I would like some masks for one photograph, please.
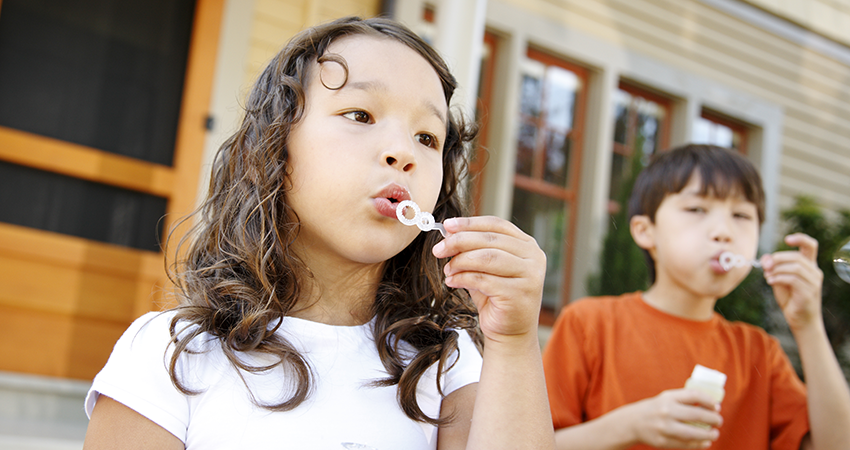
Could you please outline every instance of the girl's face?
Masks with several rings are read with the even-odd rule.
[[[687,184],[680,192],[668,195],[661,203],[656,213],[655,221],[649,225],[649,240],[638,244],[649,251],[655,261],[656,271],[656,282],[654,287],[666,287],[682,293],[684,297],[717,299],[726,295],[741,282],[750,268],[734,268],[727,273],[719,263],[719,255],[726,250],[752,260],[756,253],[759,230],[757,207],[742,196],[730,195],[725,199],[700,195],[702,177],[695,171]]]
[[[409,199],[419,204],[423,211],[433,212],[442,184],[442,156],[447,127],[447,107],[440,79],[432,66],[414,50],[395,40],[362,35],[339,38],[329,46],[328,53],[340,55],[347,63],[349,71],[347,81],[341,65],[332,61],[312,65],[306,87],[305,115],[293,128],[288,143],[291,187],[286,198],[302,223],[296,246],[301,256],[314,265],[319,261],[335,265],[351,262],[363,264],[382,263],[404,249],[419,233],[418,228],[404,226],[395,217],[395,203]],[[338,87],[345,81],[343,88],[332,90],[324,86]]]

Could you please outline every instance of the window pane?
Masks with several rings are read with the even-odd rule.
[[[532,175],[533,162],[534,156],[534,150],[536,145],[537,129],[533,124],[524,122],[520,124],[516,164],[516,173],[528,176]]]
[[[521,89],[520,109],[522,114],[529,116],[535,117],[539,116],[541,108],[541,95],[542,83],[540,79],[527,74],[523,75]]]
[[[161,232],[161,219],[166,213],[166,199],[154,196],[7,163],[0,162],[0,222],[35,228],[139,249],[159,251],[158,236]]]
[[[575,103],[579,82],[577,76],[572,72],[557,66],[548,66],[545,79],[545,105],[546,127],[553,128],[565,133],[572,129],[573,125]]]
[[[614,138],[615,142],[622,144],[627,144],[627,135],[629,111],[629,106],[631,102],[631,95],[622,90],[617,90],[615,93],[615,125]]]
[[[626,170],[629,168],[628,162],[629,160],[627,157],[617,153],[612,154],[612,164],[611,177],[609,189],[609,198],[616,200],[621,197],[621,191],[624,180],[628,174]]]
[[[106,151],[171,166],[195,0],[3,0],[0,15],[0,125],[100,149]]]
[[[567,218],[567,209],[565,203],[560,200],[532,193],[515,187],[512,212],[513,222],[526,233],[534,237],[547,257],[547,270],[544,284],[543,305],[557,308],[563,287],[564,279],[564,239],[566,234]]]
[[[544,176],[545,181],[562,186],[566,186],[570,159],[570,155],[571,139],[560,132],[556,132],[548,131],[546,141],[546,162]]]

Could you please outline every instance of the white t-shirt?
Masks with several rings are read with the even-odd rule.
[[[290,341],[308,361],[314,375],[313,389],[308,399],[295,409],[287,412],[274,412],[255,406],[239,374],[248,382],[251,394],[264,403],[276,402],[288,388],[284,371],[280,366],[262,374],[238,372],[223,354],[218,340],[206,334],[195,339],[190,347],[203,353],[181,355],[178,365],[179,378],[187,388],[202,391],[197,395],[183,395],[172,383],[166,368],[173,350],[168,329],[174,312],[147,314],[136,320],[117,342],[107,364],[95,378],[86,399],[85,409],[89,417],[99,394],[106,395],[147,417],[183,441],[188,449],[223,449],[254,448],[342,450],[346,448],[373,448],[379,450],[436,449],[436,427],[409,419],[400,408],[396,399],[397,387],[371,387],[369,383],[387,376],[372,338],[371,323],[353,327],[334,326],[288,317],[284,318],[278,333]],[[479,380],[483,360],[466,331],[459,331],[459,352],[456,363],[443,377],[442,388],[446,395],[461,387]],[[420,408],[430,417],[439,417],[441,398],[436,389],[434,364],[423,376],[418,386],[417,397]],[[244,356],[245,360],[254,364],[273,361],[262,356]],[[342,443],[362,444],[370,447],[346,446]]]

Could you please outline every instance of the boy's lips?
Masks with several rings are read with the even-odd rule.
[[[721,251],[713,255],[710,261],[710,266],[713,271],[717,274],[724,274],[728,272],[721,264],[719,260],[722,253],[725,252]]]
[[[395,219],[397,219],[396,214],[396,207],[400,201],[411,200],[411,197],[407,188],[403,186],[393,183],[382,189],[374,198],[374,203],[377,210],[381,215]]]

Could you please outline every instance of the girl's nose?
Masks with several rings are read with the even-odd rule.
[[[383,162],[392,167],[404,172],[412,172],[416,167],[416,161],[414,147],[415,144],[412,138],[401,132],[395,132],[388,136],[385,149],[381,156]]]

